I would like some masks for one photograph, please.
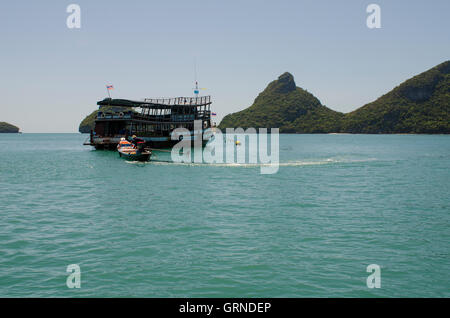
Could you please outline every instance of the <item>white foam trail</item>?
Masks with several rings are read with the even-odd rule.
[[[278,164],[246,163],[190,163],[188,162],[184,163],[165,161],[153,161],[151,160],[147,162],[133,161],[125,161],[126,163],[133,164],[142,164],[165,165],[190,166],[217,167],[242,167],[246,168],[266,166],[275,166]],[[280,162],[278,165],[281,167],[309,166],[314,165],[321,165],[353,163],[360,163],[372,161],[376,161],[376,158],[360,159],[342,159],[328,158],[323,160],[311,161],[296,161]]]

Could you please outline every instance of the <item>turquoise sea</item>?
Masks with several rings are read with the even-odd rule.
[[[119,158],[116,152],[96,151],[82,144],[87,136],[79,134],[0,134],[0,297],[337,297],[450,297],[450,136],[434,135],[280,135],[280,168],[277,174],[262,175],[257,165],[225,165],[154,163],[131,163]],[[366,284],[368,264],[378,264],[381,268],[381,289],[369,289]],[[81,271],[81,289],[69,289],[66,285],[68,264],[79,264]]]

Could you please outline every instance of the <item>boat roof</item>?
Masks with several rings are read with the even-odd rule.
[[[187,107],[192,107],[203,106],[211,104],[211,96],[201,96],[199,97],[186,97],[164,98],[147,98],[142,101],[138,101],[125,99],[118,99],[106,98],[102,100],[97,102],[97,105],[102,106],[114,106],[129,107],[152,108],[170,108],[174,106],[178,107],[182,106]]]

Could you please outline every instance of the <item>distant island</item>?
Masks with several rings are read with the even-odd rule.
[[[450,134],[450,61],[446,61],[404,82],[376,100],[349,113],[343,113],[332,110],[324,105],[313,95],[304,89],[296,86],[293,76],[287,72],[271,83],[259,94],[251,106],[241,111],[225,116],[219,125],[219,129],[243,127],[268,128],[275,127],[280,128],[280,133],[361,133],[376,134],[407,133]],[[94,127],[97,111],[96,109],[80,123],[79,128],[80,133],[89,133]],[[108,111],[108,106],[102,106],[102,111]]]
[[[0,133],[18,133],[20,129],[17,127],[11,124],[4,122],[0,122]]]
[[[439,65],[406,81],[378,99],[347,114],[337,112],[322,105],[318,99],[305,90],[296,86],[293,76],[289,73],[284,73],[276,80],[270,83],[264,91],[260,93],[251,106],[239,112],[225,116],[219,125],[219,129],[242,127],[242,128],[279,127],[281,133],[364,133],[375,134],[382,133],[386,134],[395,133],[425,133],[429,134],[442,133],[446,134],[450,133],[450,60]]]

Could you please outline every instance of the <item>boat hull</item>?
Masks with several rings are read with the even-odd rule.
[[[119,156],[125,159],[133,161],[147,161],[149,160],[151,156],[151,152],[147,151],[133,153],[129,153],[118,150],[119,154]]]

